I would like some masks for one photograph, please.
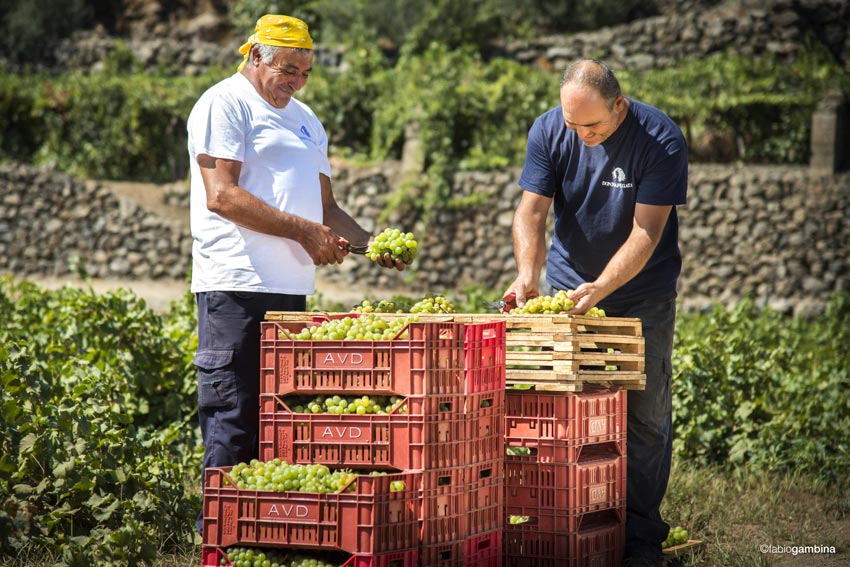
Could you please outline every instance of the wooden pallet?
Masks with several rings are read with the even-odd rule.
[[[565,315],[514,315],[497,314],[422,314],[419,321],[444,321],[464,323],[477,323],[499,320],[507,322],[506,384],[534,384],[537,390],[581,391],[585,382],[641,390],[645,388],[645,344],[640,320],[636,318],[593,317]],[[312,315],[341,316],[337,313],[267,312],[266,319],[276,321],[303,321]],[[379,314],[387,318],[403,317],[410,314]]]

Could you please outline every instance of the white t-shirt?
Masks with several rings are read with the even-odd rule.
[[[284,109],[277,109],[264,100],[249,81],[240,72],[212,86],[200,97],[190,114],[187,124],[191,179],[191,230],[193,238],[193,266],[191,291],[247,291],[304,295],[313,294],[315,287],[315,266],[303,247],[293,240],[260,233],[238,225],[208,210],[205,189],[197,161],[200,154],[242,162],[239,185],[272,207],[315,222],[323,222],[323,209],[321,200],[320,173],[330,177],[330,166],[327,156],[328,141],[323,126],[310,108],[293,97]]]

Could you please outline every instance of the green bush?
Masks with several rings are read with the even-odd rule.
[[[744,465],[752,469],[804,470],[827,480],[847,479],[850,474],[850,398],[846,394],[850,385],[850,351],[846,347],[850,338],[850,295],[837,295],[826,311],[812,320],[788,317],[769,309],[758,309],[752,300],[744,300],[732,309],[715,308],[710,314],[681,315],[677,326],[673,365],[674,427],[674,449],[679,455],[703,463]]]
[[[327,128],[334,154],[375,161],[400,158],[408,127],[417,124],[427,175],[409,182],[393,202],[405,202],[404,195],[415,196],[428,209],[447,200],[450,173],[459,169],[487,169],[522,165],[528,128],[539,114],[558,104],[558,76],[502,59],[485,61],[472,46],[453,50],[438,42],[418,53],[404,53],[394,67],[375,46],[365,42],[350,47],[345,56],[346,68],[342,73],[318,67],[300,97],[312,106]],[[36,75],[0,75],[0,124],[3,128],[0,150],[5,158],[42,162],[51,161],[64,171],[87,177],[164,181],[184,178],[188,171],[185,123],[193,104],[205,89],[232,72],[218,68],[201,77],[162,77],[136,73],[119,51],[104,72],[90,75],[75,73],[55,78]],[[850,96],[850,72],[839,67],[824,51],[812,49],[794,62],[782,64],[770,56],[754,57],[720,54],[701,60],[687,60],[673,68],[618,72],[625,94],[663,109],[683,128],[690,144],[708,129],[730,133],[742,151],[735,158],[750,163],[805,163],[808,158],[811,113],[827,91],[838,90]]]
[[[155,558],[161,551],[191,541],[198,498],[186,492],[187,482],[196,483],[200,462],[192,356],[196,347],[191,305],[188,299],[163,317],[149,310],[142,301],[126,290],[101,294],[67,287],[50,292],[28,283],[15,283],[7,277],[0,279],[0,430],[0,557],[26,554],[42,549],[62,559],[57,565],[137,565]]]

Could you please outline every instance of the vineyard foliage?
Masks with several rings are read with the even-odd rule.
[[[792,318],[768,309],[760,310],[752,300],[744,300],[732,309],[715,308],[711,313],[679,316],[673,362],[674,430],[674,450],[680,456],[702,463],[741,465],[753,469],[805,471],[828,482],[837,481],[846,484],[850,474],[850,359],[850,295],[845,293],[835,297],[825,312],[813,319]]]
[[[62,565],[145,565],[164,552],[191,544],[198,502],[201,447],[196,420],[196,388],[192,359],[196,345],[194,304],[189,293],[163,314],[152,311],[144,301],[125,289],[99,295],[90,289],[66,287],[53,291],[5,277],[0,280],[0,482],[0,560],[26,556],[34,550],[47,550]],[[845,484],[850,475],[850,374],[850,294],[836,296],[826,312],[812,319],[793,318],[745,301],[733,308],[680,315],[674,349],[674,400],[675,450],[679,458],[699,463],[746,467],[752,470],[807,471],[828,483]],[[460,312],[478,311],[497,294],[470,288],[463,297],[451,297]],[[413,298],[391,297],[398,304],[413,304]]]
[[[374,162],[401,158],[405,143],[416,131],[425,171],[433,178],[427,185],[441,199],[449,193],[436,189],[450,172],[460,169],[487,169],[519,166],[523,163],[527,132],[536,116],[558,104],[559,72],[546,72],[505,59],[484,59],[474,47],[451,48],[434,42],[411,54],[403,51],[398,61],[391,61],[374,45],[354,45],[345,51],[345,64],[340,72],[317,65],[306,88],[298,95],[313,108],[327,129],[334,154]],[[162,181],[181,179],[187,175],[186,119],[195,100],[208,87],[232,73],[234,69],[213,69],[198,77],[145,74],[134,63],[127,46],[115,49],[101,71],[73,72],[55,77],[38,73],[12,74],[0,69],[0,158],[39,163],[51,162],[64,171],[86,177]],[[825,93],[835,90],[850,94],[850,75],[823,50],[812,47],[791,63],[781,63],[771,56],[749,57],[719,53],[700,60],[685,60],[673,67],[646,71],[624,70],[618,73],[625,94],[661,108],[675,119],[692,143],[709,133],[720,133],[732,140],[737,159],[751,163],[806,163],[809,155],[809,132],[812,112]]]
[[[62,560],[59,565],[133,565],[157,557],[162,548],[190,538],[192,515],[197,513],[196,490],[186,490],[199,475],[199,439],[197,434],[192,356],[196,343],[191,302],[176,303],[169,314],[161,317],[128,290],[101,294],[85,289],[64,288],[51,292],[28,283],[15,283],[6,277],[0,283],[0,471],[0,555],[13,555],[34,549],[45,550]]]

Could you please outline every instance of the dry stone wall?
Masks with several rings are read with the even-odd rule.
[[[825,45],[836,57],[847,57],[850,32],[850,4],[843,0],[740,0],[724,3],[716,8],[642,19],[631,23],[579,34],[551,36],[532,41],[519,41],[504,45],[495,54],[546,69],[563,70],[568,63],[581,58],[602,59],[615,68],[644,69],[666,67],[684,58],[694,57],[698,58],[729,49],[745,55],[774,54],[782,58],[792,59],[802,50],[808,49],[807,43],[810,38]]]
[[[850,4],[845,0],[738,0],[721,3],[718,7],[690,6],[662,15],[589,32],[542,37],[531,41],[518,41],[492,46],[489,55],[509,58],[546,69],[560,71],[567,63],[580,58],[594,58],[606,60],[615,68],[649,69],[667,66],[685,57],[702,57],[729,48],[746,55],[770,53],[789,60],[808,47],[809,37],[821,43],[838,58],[847,58],[850,45]],[[163,68],[189,75],[197,75],[214,65],[235,68],[240,59],[237,51],[242,38],[210,41],[222,22],[197,17],[177,35],[166,37],[138,34],[123,40],[146,70],[161,72]],[[56,52],[56,67],[62,69],[97,69],[119,40],[100,31],[79,33],[66,40]],[[345,62],[345,47],[317,45],[315,64],[322,67],[340,68]]]
[[[131,199],[119,198],[103,185],[83,182],[67,175],[48,168],[38,169],[23,165],[1,165],[0,173],[0,271],[23,276],[66,276],[79,258],[90,276],[97,278],[162,278],[185,279],[191,256],[191,239],[186,226],[163,219],[141,208]]]
[[[751,167],[691,165],[688,205],[679,209],[684,266],[678,292],[684,309],[703,309],[716,302],[731,306],[747,293],[773,308],[807,314],[824,308],[834,291],[850,289],[850,173],[820,176],[803,167]],[[84,183],[56,171],[19,165],[0,167],[0,271],[23,276],[68,275],[70,258],[81,257],[92,277],[185,279],[191,263],[191,239],[188,226],[164,220],[94,183]],[[438,210],[425,231],[413,210],[395,213],[379,227],[375,222],[383,207],[383,199],[394,188],[390,167],[366,169],[339,168],[335,175],[335,193],[340,204],[371,231],[394,225],[416,232],[423,254],[415,263],[416,270],[403,273],[381,269],[362,257],[348,258],[342,265],[320,268],[321,278],[365,289],[375,298],[389,298],[382,290],[406,289],[412,294],[459,290],[472,285],[501,290],[515,274],[511,234],[513,212],[519,198],[518,170],[456,173],[452,183],[454,196],[476,197],[478,204],[459,210]]]

